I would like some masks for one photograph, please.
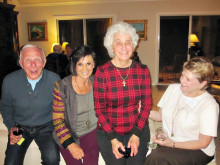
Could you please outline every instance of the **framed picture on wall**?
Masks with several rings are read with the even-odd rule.
[[[37,22],[33,23],[29,23],[27,24],[28,26],[28,37],[29,41],[47,41],[48,39],[47,26],[47,22]]]
[[[139,36],[141,40],[147,40],[147,25],[148,21],[146,20],[125,20],[123,21],[128,23],[135,28],[137,33]]]

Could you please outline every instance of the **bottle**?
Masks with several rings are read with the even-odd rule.
[[[21,126],[22,125],[17,124],[14,126],[18,128],[17,129],[16,131],[13,131],[13,133],[15,136],[19,136],[19,135],[23,134],[24,130]],[[21,145],[24,141],[25,140],[22,136],[20,140],[19,141],[19,142],[16,143],[19,145]]]

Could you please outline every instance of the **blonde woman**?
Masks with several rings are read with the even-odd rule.
[[[219,106],[215,100],[206,90],[213,76],[214,72],[212,64],[208,59],[201,57],[195,57],[184,64],[182,74],[180,78],[180,84],[171,84],[162,97],[158,104],[160,111],[151,111],[150,118],[154,120],[160,121],[162,120],[166,138],[165,140],[158,140],[154,138],[155,143],[159,144],[159,147],[153,151],[147,158],[145,165],[197,165],[206,165],[214,158],[215,152],[215,146],[214,139],[217,135],[217,130],[219,111]]]

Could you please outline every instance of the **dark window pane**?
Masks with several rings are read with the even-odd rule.
[[[103,40],[108,27],[112,24],[112,20],[109,18],[104,18],[102,19],[88,19],[86,20],[87,38],[87,44],[93,47],[94,51],[96,52],[97,58],[97,66],[101,65],[108,61],[110,58],[108,54],[106,49],[103,44]]]
[[[199,42],[195,43],[195,45],[191,47],[191,57],[198,56],[205,56],[209,58],[211,61],[214,57],[219,56],[220,56],[220,39],[219,41],[220,35],[220,16],[193,16],[192,19],[192,34],[196,34],[199,40]]]
[[[73,48],[79,45],[83,45],[83,20],[59,20],[59,34],[60,44],[64,43],[62,42],[67,42],[71,44]]]
[[[88,19],[84,20],[86,23],[86,27],[83,27],[83,20],[59,20],[59,36],[60,44],[64,43],[62,42],[67,42],[71,44],[73,48],[79,45],[83,45],[84,43],[83,29],[86,29],[86,37],[87,45],[88,45],[92,46],[97,56],[96,62],[96,66],[94,70],[94,74],[95,73],[97,66],[101,65],[110,60],[110,58],[108,54],[106,49],[103,44],[103,40],[108,27],[112,24],[112,19],[110,18],[103,18],[98,19]]]
[[[162,83],[170,83],[179,82],[179,78],[181,70],[183,64],[187,59],[188,44],[189,22],[189,17],[187,16],[161,16],[160,21],[160,48],[159,69],[159,82]]]

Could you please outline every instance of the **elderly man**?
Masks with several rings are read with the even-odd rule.
[[[34,139],[39,148],[41,153],[42,164],[47,165],[58,165],[60,160],[59,153],[57,145],[53,139],[52,134],[53,131],[52,114],[53,90],[54,82],[60,80],[58,75],[50,71],[43,69],[45,65],[46,61],[45,55],[42,49],[34,45],[29,44],[23,47],[20,54],[20,58],[19,62],[22,69],[14,72],[6,76],[3,82],[2,89],[2,98],[0,106],[0,110],[2,115],[4,124],[5,124],[9,131],[8,145],[6,151],[5,165],[22,165],[26,151]],[[19,125],[23,131],[22,135],[15,136],[13,132],[19,130],[15,125]]]

